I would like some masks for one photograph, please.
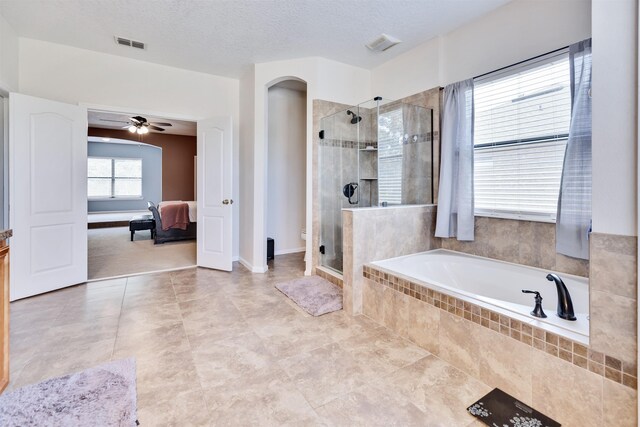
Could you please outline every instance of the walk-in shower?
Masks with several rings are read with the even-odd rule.
[[[390,101],[377,98],[320,119],[321,127],[319,149],[319,175],[320,264],[341,273],[343,268],[342,237],[342,209],[398,205],[428,204],[433,202],[433,113],[431,109],[395,101]]]

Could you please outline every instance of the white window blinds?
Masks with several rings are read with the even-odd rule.
[[[379,199],[380,203],[385,202],[391,205],[395,204],[398,205],[402,203],[402,181],[403,159],[403,138],[404,134],[403,121],[403,113],[402,108],[379,114],[378,141],[378,171]]]
[[[475,80],[474,99],[474,167],[475,215],[481,215],[523,219],[555,220],[562,168],[571,115],[570,72],[567,51],[560,51],[493,73]]]
[[[88,198],[113,198],[142,197],[142,159],[102,158],[90,157],[88,160]]]

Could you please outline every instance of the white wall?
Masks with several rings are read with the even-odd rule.
[[[232,116],[234,124],[234,178],[233,200],[239,199],[239,139],[238,135],[239,109],[239,80],[185,70],[31,39],[19,38],[19,91],[25,94],[75,104],[79,103],[114,107],[124,112],[150,114],[175,118],[201,119],[213,116]],[[234,203],[234,257],[238,257],[239,239],[239,226],[238,207]]]
[[[276,86],[268,89],[268,156],[267,213],[267,236],[275,239],[275,255],[305,250],[305,243],[300,236],[302,230],[306,225],[306,92]]]
[[[0,14],[0,89],[8,92],[18,90],[19,80],[19,61],[18,57],[19,47],[19,40],[17,34],[4,18]]]
[[[239,252],[240,262],[248,268],[253,271],[253,215],[254,173],[253,169],[254,161],[255,120],[254,115],[255,89],[255,68],[253,67],[240,79],[239,102],[241,120],[239,132],[240,142],[240,167],[242,171],[240,175],[240,196],[238,205],[240,209],[240,245]]]
[[[372,84],[372,93],[376,96],[381,96],[386,99],[399,99],[440,85],[440,38],[435,38],[412,49],[373,69],[371,74]]]
[[[372,93],[390,99],[398,99],[434,87],[473,77],[588,38],[591,34],[591,0],[516,0],[474,21],[440,37],[427,42],[377,67],[372,70]]]
[[[441,82],[442,86],[494,70],[568,45],[587,38],[591,37],[591,0],[516,0],[490,13],[483,17],[445,35],[441,48],[442,57]]]
[[[312,174],[312,103],[313,99],[324,99],[347,104],[356,104],[371,98],[371,73],[367,70],[322,58],[303,58],[292,60],[255,64],[254,95],[254,122],[253,161],[254,182],[253,195],[253,253],[251,259],[245,258],[253,271],[266,271],[266,207],[267,129],[267,91],[270,86],[284,80],[297,79],[307,83],[307,133],[306,142],[307,146],[306,213],[306,223],[307,235],[312,236]],[[310,274],[312,264],[308,261],[305,273]],[[307,251],[311,251],[311,239],[307,239]],[[243,170],[251,166],[244,164]]]
[[[637,32],[638,5],[636,0],[593,0],[593,64],[592,77],[593,123],[593,231],[604,233],[627,235],[637,235],[637,187],[636,183],[637,157],[636,110],[638,45]]]

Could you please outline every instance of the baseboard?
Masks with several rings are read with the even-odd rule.
[[[239,257],[239,262],[250,271],[253,273],[266,273],[267,270],[268,272],[268,266],[254,266],[246,260],[241,257]]]
[[[252,271],[253,267],[250,263],[243,258],[239,256],[238,259],[239,263],[241,264],[250,271]]]
[[[276,250],[274,254],[275,256],[282,255],[296,253],[305,252],[306,248],[307,247],[302,247],[300,248],[286,249],[277,251]]]

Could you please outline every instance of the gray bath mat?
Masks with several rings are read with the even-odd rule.
[[[282,292],[304,310],[308,313],[314,316],[318,316],[342,309],[342,292],[341,288],[318,276],[307,276],[305,277],[282,283],[277,284],[276,288]]]
[[[92,368],[73,374],[47,380],[0,395],[0,426],[109,426],[126,427],[135,426],[137,416],[135,359],[123,359]]]

